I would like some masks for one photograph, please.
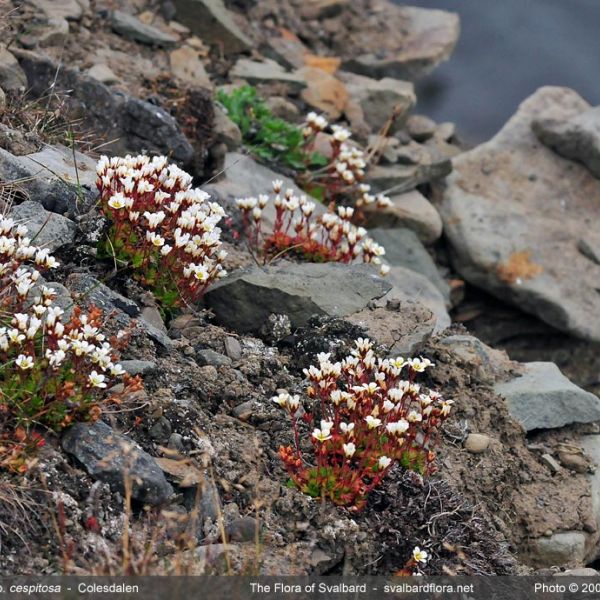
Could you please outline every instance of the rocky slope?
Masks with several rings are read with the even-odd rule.
[[[599,393],[600,244],[592,226],[599,212],[597,111],[570,89],[542,88],[524,102],[500,133],[478,148],[464,149],[452,123],[437,124],[413,111],[416,100],[412,83],[449,57],[460,32],[456,15],[365,0],[260,1],[171,0],[30,0],[0,4],[4,40],[0,48],[0,211],[9,212],[62,260],[55,277],[64,307],[91,301],[111,314],[115,330],[135,323],[135,333],[122,358],[127,372],[144,375],[145,389],[94,424],[76,424],[61,437],[48,434],[35,467],[23,475],[0,475],[0,573],[117,573],[122,567],[122,529],[131,528],[131,552],[144,572],[195,572],[392,574],[402,568],[416,544],[431,554],[425,573],[503,574],[586,566],[600,556]],[[241,132],[215,100],[215,90],[252,82],[275,113],[299,125],[310,109],[349,125],[359,143],[373,151],[366,181],[392,198],[389,208],[365,210],[364,221],[374,239],[384,245],[391,273],[383,280],[366,266],[280,261],[260,267],[232,229],[224,231],[229,276],[211,288],[202,302],[165,323],[152,296],[96,252],[106,225],[97,208],[95,163],[98,154],[163,153],[190,173],[238,222],[234,198],[265,193],[276,178],[295,188],[291,169],[259,161],[243,143]],[[425,355],[435,363],[426,382],[455,403],[438,451],[439,472],[427,481],[397,469],[373,495],[359,514],[314,500],[289,487],[277,450],[292,441],[286,415],[269,400],[280,389],[302,393],[305,369],[320,351],[343,357],[358,336],[374,338],[382,355]],[[122,481],[131,470],[137,476],[130,490]],[[154,542],[149,558],[142,551],[148,539]]]

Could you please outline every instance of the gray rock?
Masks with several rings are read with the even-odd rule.
[[[126,477],[131,477],[132,497],[142,502],[154,505],[162,504],[173,494],[173,490],[155,460],[127,436],[115,433],[106,423],[100,421],[93,423],[78,423],[73,426],[62,436],[62,448],[76,458],[93,478],[110,484],[112,488],[124,495],[125,487],[124,482]]]
[[[385,295],[392,288],[390,284],[377,276],[369,265],[346,265],[335,263],[318,264],[312,263],[285,263],[264,268],[256,267],[235,271],[225,279],[211,287],[205,296],[205,302],[214,312],[219,322],[235,330],[245,332],[258,331],[271,314],[283,314],[288,316],[293,327],[305,326],[312,315],[346,316],[362,310],[371,301]]]
[[[436,334],[450,326],[451,320],[446,308],[446,300],[437,288],[423,275],[414,271],[398,266],[391,266],[389,274],[384,278],[394,286],[383,300],[377,300],[380,305],[387,301],[396,300],[400,302],[412,301],[420,303],[433,312],[436,320],[434,330]]]
[[[369,169],[366,180],[370,184],[378,191],[384,191],[389,195],[401,194],[411,190],[422,184],[436,181],[449,175],[452,170],[452,162],[446,157],[432,158],[431,162],[417,164],[415,165],[404,165],[400,164],[388,166],[378,165]]]
[[[388,77],[378,80],[351,73],[338,72],[337,76],[345,83],[351,98],[359,104],[362,110],[365,122],[375,131],[379,131],[394,113],[395,119],[390,131],[395,132],[402,126],[409,112],[414,106],[416,102],[416,97],[412,83]]]
[[[53,17],[76,21],[80,20],[83,15],[84,10],[89,10],[90,7],[89,0],[27,0],[29,4],[40,10],[48,17]]]
[[[423,115],[411,115],[406,122],[406,129],[409,135],[417,142],[423,142],[431,138],[435,133],[438,125],[431,119]]]
[[[398,47],[395,49],[375,51],[351,58],[342,64],[343,69],[377,78],[389,77],[414,81],[428,74],[438,65],[449,58],[454,49],[460,33],[460,24],[458,15],[440,10],[431,10],[406,6],[391,6],[386,8],[389,13],[389,19],[398,24],[398,30],[403,33],[398,35]]]
[[[595,468],[586,476],[589,483],[592,502],[592,509],[595,519],[596,524],[600,530],[600,435],[587,435],[580,438],[581,447],[593,464]],[[600,554],[600,550],[596,547],[594,555],[591,556],[591,560],[596,559]]]
[[[37,153],[20,156],[15,156],[0,148],[0,180],[7,182],[15,182],[20,189],[24,190],[30,199],[36,203],[41,203],[44,208],[52,212],[74,216],[89,209],[97,197],[96,184],[95,161],[84,155],[62,146],[46,146]]]
[[[440,340],[440,344],[457,359],[463,363],[476,367],[484,375],[491,381],[501,378],[509,372],[513,364],[508,357],[506,352],[492,348],[474,336],[458,334],[452,335]]]
[[[307,86],[307,81],[300,75],[296,73],[287,71],[273,60],[267,59],[261,62],[251,60],[244,58],[240,58],[228,75],[233,79],[237,78],[242,79],[254,85],[264,83],[284,83],[289,86],[291,92],[298,92]]]
[[[235,519],[225,527],[225,531],[228,542],[250,542],[260,538],[260,526],[258,521],[252,517],[248,516]]]
[[[404,228],[392,229],[378,228],[369,230],[369,237],[385,247],[385,262],[391,265],[403,267],[419,273],[427,278],[440,292],[448,305],[450,300],[450,287],[440,274],[433,260],[414,231]]]
[[[523,363],[523,375],[504,383],[497,383],[494,388],[497,393],[506,399],[510,413],[528,431],[539,429],[557,428],[574,423],[587,423],[600,420],[600,400],[597,396],[578,387],[563,375],[554,363],[544,362]]]
[[[441,216],[433,205],[417,189],[403,194],[394,195],[390,197],[391,203],[390,207],[380,208],[376,207],[372,208],[368,207],[365,211],[368,227],[375,228],[397,228],[401,227],[413,230],[424,244],[431,244],[441,237],[443,226]]]
[[[4,48],[0,47],[0,85],[5,91],[20,90],[24,90],[27,86],[27,76],[19,64],[17,59],[11,52]]]
[[[240,342],[235,337],[227,336],[224,341],[225,351],[228,357],[234,361],[239,360],[242,356],[242,348]]]
[[[231,366],[233,360],[229,357],[214,351],[210,349],[201,349],[196,352],[196,359],[199,365],[202,366],[210,365],[216,368],[223,366]]]
[[[139,318],[140,314],[140,309],[136,303],[116,292],[90,275],[82,273],[73,273],[68,278],[66,284],[70,291],[77,294],[80,300],[84,300],[86,304],[92,303],[99,307],[107,314],[115,312],[114,321],[124,328],[130,324],[132,319],[136,319],[136,323],[155,341],[167,349],[172,348],[172,342],[164,331]]]
[[[183,46],[172,51],[169,55],[169,59],[171,70],[174,76],[189,84],[206,88],[211,89],[213,86],[203,64],[198,55],[198,51],[189,46]]]
[[[154,306],[144,306],[141,311],[140,318],[144,321],[149,325],[161,331],[167,336],[167,329],[164,323],[163,318],[157,306],[153,305]]]
[[[568,569],[563,572],[557,573],[553,576],[580,577],[596,577],[600,575],[600,572],[592,568],[586,567],[582,567],[580,568]]]
[[[581,162],[596,176],[600,178],[600,107],[595,107],[563,120],[543,117],[533,120],[532,129],[540,141],[563,157]]]
[[[32,201],[26,201],[18,205],[13,206],[11,210],[11,215],[18,224],[26,226],[28,230],[28,235],[31,239],[34,245],[41,246],[53,251],[65,245],[73,243],[75,237],[76,227],[75,223],[69,219],[58,214],[49,212],[42,208],[38,202]]]
[[[546,567],[582,563],[586,555],[586,549],[588,537],[584,532],[578,531],[566,531],[557,533],[549,537],[538,538],[532,541],[532,547],[528,557],[531,564],[538,567]]]
[[[99,63],[92,66],[87,72],[88,76],[92,77],[100,82],[108,85],[119,82],[119,79],[107,64]]]
[[[239,148],[242,142],[242,135],[238,126],[233,122],[219,105],[215,105],[214,131],[217,143],[225,143],[227,147],[230,151]]]
[[[434,332],[437,320],[433,312],[418,302],[406,300],[401,302],[389,302],[384,306],[367,308],[346,318],[347,321],[364,329],[368,337],[389,348],[389,354],[393,356],[412,356],[419,351],[426,341],[430,339]]]
[[[595,232],[590,232],[590,237],[582,238],[579,240],[577,245],[578,249],[583,255],[591,260],[596,264],[600,265],[600,236],[596,236],[594,239]]]
[[[586,168],[561,157],[539,142],[531,129],[532,120],[542,118],[568,118],[585,110],[589,105],[574,92],[566,88],[546,87],[540,89],[524,102],[502,130],[490,141],[453,159],[454,171],[447,180],[444,199],[440,209],[446,235],[451,247],[453,265],[465,280],[539,318],[557,329],[588,340],[600,341],[600,320],[589,317],[600,313],[600,267],[579,251],[578,244],[583,232],[593,231],[593,215],[597,214],[600,183]]]
[[[65,44],[69,34],[69,25],[66,19],[58,17],[49,17],[45,23],[37,23],[31,26],[19,39],[20,44],[24,47],[29,49],[38,46],[42,48],[53,46],[61,46]]]
[[[150,429],[149,432],[150,437],[155,441],[164,443],[164,442],[168,441],[172,431],[172,427],[170,421],[163,416],[160,416]]]
[[[128,39],[149,45],[161,47],[172,47],[176,45],[178,41],[176,37],[165,32],[151,25],[143,23],[135,16],[118,10],[114,10],[111,15],[111,28],[117,33]]]
[[[173,0],[177,13],[177,20],[186,26],[206,43],[219,46],[226,55],[250,50],[254,44],[238,25],[231,12],[227,10],[222,0]]]
[[[174,118],[159,106],[129,96],[123,92],[109,87],[77,69],[61,68],[47,57],[31,52],[19,50],[18,57],[20,64],[26,74],[31,92],[34,96],[43,96],[51,86],[57,91],[70,91],[65,96],[65,113],[75,117],[85,115],[86,126],[105,136],[111,142],[103,147],[104,151],[119,154],[146,152],[167,155],[184,165],[191,161],[195,151]],[[212,115],[206,115],[207,123],[201,124],[209,127],[212,120]]]
[[[156,370],[156,364],[154,361],[142,360],[122,360],[118,362],[125,370],[129,374],[133,376],[138,375],[145,375],[152,372]]]

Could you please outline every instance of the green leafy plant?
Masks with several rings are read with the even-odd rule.
[[[131,266],[133,277],[151,290],[164,310],[171,310],[182,302],[196,302],[212,282],[226,275],[221,263],[227,255],[221,248],[220,229],[217,225],[225,214],[222,207],[216,203],[208,201],[209,195],[199,189],[191,187],[191,176],[174,165],[169,165],[165,157],[128,156],[112,158],[101,157],[97,166],[97,186],[100,192],[100,208],[111,224],[107,239],[101,242],[101,252],[111,257],[121,265]]]
[[[281,447],[279,453],[294,485],[303,492],[315,498],[328,498],[336,504],[358,512],[365,506],[369,492],[379,485],[395,464],[423,475],[435,472],[435,448],[438,443],[440,427],[448,416],[452,402],[444,400],[438,392],[423,389],[415,380],[416,375],[432,365],[428,359],[383,359],[375,357],[370,340],[359,338],[353,351],[341,362],[331,362],[329,354],[318,354],[319,365],[304,369],[310,383],[306,395],[315,402],[312,412],[306,411],[301,419],[307,423],[315,423],[315,412],[320,420],[310,435],[314,456],[313,464],[306,460],[301,450],[298,411],[300,404],[300,396],[282,392],[272,400],[286,410],[291,417],[295,446]]]
[[[226,110],[231,120],[238,125],[246,144],[251,146],[253,153],[261,159],[272,162],[279,161],[285,165],[297,170],[309,167],[323,166],[328,161],[324,156],[316,152],[307,152],[302,129],[293,125],[282,119],[274,116],[254,87],[246,85],[235,89],[228,93],[222,90],[218,92],[217,98]]]

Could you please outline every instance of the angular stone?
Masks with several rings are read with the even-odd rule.
[[[523,374],[507,382],[495,384],[494,391],[506,399],[510,414],[528,431],[539,429],[557,428],[574,423],[588,423],[600,420],[600,400],[597,396],[578,387],[563,375],[554,363],[544,362],[523,363]]]
[[[226,356],[215,351],[210,349],[202,349],[196,351],[196,359],[199,365],[202,366],[210,365],[216,368],[223,366],[231,366],[233,360],[228,356]]]
[[[144,23],[133,15],[118,10],[114,10],[111,15],[111,26],[113,30],[120,35],[130,40],[153,46],[162,47],[172,47],[177,44],[178,38],[159,29],[151,25]]]
[[[395,356],[399,355],[405,357],[414,355],[433,334],[436,326],[436,318],[433,312],[418,302],[408,300],[396,304],[392,302],[385,306],[373,308],[367,308],[346,318],[347,321],[364,329],[370,339],[373,339],[389,348],[389,354]]]
[[[256,267],[235,271],[225,279],[211,287],[205,296],[205,304],[212,309],[219,322],[237,331],[245,332],[258,331],[272,313],[288,315],[293,327],[305,326],[312,315],[346,316],[362,310],[371,301],[384,296],[392,287],[388,282],[378,277],[369,265],[347,265],[336,263],[284,263],[264,268]]]
[[[297,71],[298,76],[302,77],[305,81],[308,87],[301,92],[301,98],[310,106],[318,111],[326,113],[330,119],[335,120],[339,119],[346,106],[349,96],[345,85],[338,79],[332,75],[320,69],[312,67],[305,67]]]
[[[107,64],[95,64],[87,71],[87,75],[105,84],[109,85],[115,83],[119,82],[119,79],[110,68]]]
[[[340,72],[338,76],[346,85],[350,95],[361,107],[365,121],[374,131],[379,131],[394,114],[394,121],[389,131],[393,133],[401,127],[406,119],[409,112],[417,102],[413,84],[409,82],[387,77],[379,80],[351,73]]]
[[[587,535],[581,531],[567,531],[556,533],[549,537],[544,537],[533,540],[532,545],[532,549],[529,554],[529,562],[538,567],[546,567],[557,566],[565,564],[582,563],[586,555]]]
[[[385,278],[393,287],[383,300],[379,300],[376,304],[382,304],[387,301],[395,300],[401,302],[411,301],[420,303],[433,312],[436,320],[434,330],[436,334],[450,326],[451,320],[446,308],[446,301],[438,289],[423,275],[414,271],[398,266],[392,266],[389,273]]]
[[[28,237],[32,239],[32,244],[46,248],[52,252],[65,245],[73,243],[76,231],[76,226],[74,222],[67,218],[61,215],[47,211],[37,202],[33,201],[26,201],[18,205],[13,206],[11,210],[11,215],[18,224],[26,226],[28,230]]]
[[[65,96],[65,112],[73,118],[84,118],[87,126],[104,136],[111,142],[104,147],[106,152],[117,154],[147,152],[168,155],[175,161],[185,164],[189,163],[194,155],[194,149],[183,133],[175,118],[160,107],[145,101],[131,97],[121,91],[110,88],[99,81],[75,69],[61,68],[47,57],[31,52],[20,50],[17,55],[22,68],[26,72],[31,93],[35,96],[43,96],[51,85],[57,91],[70,91]],[[206,118],[212,120],[212,114]]]
[[[241,58],[236,63],[229,73],[230,78],[235,79],[235,78],[242,79],[254,85],[264,83],[284,83],[289,86],[291,92],[298,92],[306,87],[307,83],[303,76],[295,72],[288,72],[275,61],[268,59],[263,60],[262,62]]]
[[[428,74],[438,65],[449,58],[459,38],[460,24],[458,15],[440,10],[432,10],[406,6],[385,5],[385,9],[388,13],[388,21],[397,25],[398,31],[403,33],[397,35],[398,43],[397,48],[388,48],[378,51],[374,48],[369,52],[349,59],[342,64],[344,69],[376,78],[391,77],[398,79],[414,81]]]
[[[392,205],[384,208],[372,207],[366,207],[365,212],[368,227],[393,228],[403,227],[413,230],[424,244],[431,244],[441,237],[443,227],[441,218],[435,207],[417,190],[390,197]]]
[[[89,209],[97,197],[96,183],[95,161],[85,155],[62,146],[46,146],[38,152],[21,156],[14,156],[0,148],[0,181],[13,182],[26,192],[29,198],[50,211],[61,214],[76,215]]]
[[[552,149],[563,157],[583,163],[595,176],[600,178],[600,107],[595,107],[564,120],[549,118],[534,119],[532,123],[532,129],[541,142]]]
[[[19,64],[17,59],[11,52],[4,48],[0,47],[0,86],[4,91],[23,90],[27,87],[27,76]]]
[[[27,2],[43,12],[47,17],[51,17],[77,21],[81,19],[84,11],[90,8],[89,0],[27,0]]]
[[[145,375],[154,371],[157,365],[154,361],[143,360],[134,360],[122,360],[118,362],[125,370],[129,374],[133,376],[138,375]]]
[[[399,194],[412,190],[420,185],[441,179],[449,175],[452,170],[452,164],[449,158],[433,159],[431,162],[414,165],[398,165],[384,166],[378,165],[369,169],[367,176],[367,182],[371,184],[376,190],[385,191],[388,195]]]
[[[106,482],[114,489],[125,495],[125,478],[130,478],[133,498],[147,504],[158,505],[163,503],[173,494],[173,490],[155,460],[127,436],[115,433],[110,427],[101,421],[93,423],[76,423],[63,435],[62,446],[64,450],[75,457],[85,468],[92,478]]]
[[[206,43],[219,46],[225,54],[233,54],[250,50],[254,44],[238,25],[231,12],[227,10],[222,0],[173,0],[177,13],[177,20],[186,26]]]
[[[548,118],[567,119],[586,110],[590,106],[574,92],[566,88],[546,87],[540,89],[524,102],[517,112],[493,139],[453,159],[454,171],[447,180],[444,199],[440,209],[446,235],[451,247],[453,265],[465,280],[539,318],[555,328],[584,339],[600,342],[600,320],[589,317],[600,313],[600,266],[580,252],[578,245],[583,233],[593,231],[594,215],[598,214],[600,183],[585,167],[563,158],[539,142],[531,129],[532,120]]]
[[[378,228],[369,230],[369,237],[380,244],[385,248],[385,262],[391,265],[404,267],[425,276],[440,292],[449,305],[450,290],[449,286],[440,274],[433,260],[414,231],[404,228]]]
[[[209,77],[202,62],[199,58],[198,52],[189,46],[184,46],[171,52],[169,56],[171,70],[174,76],[188,83],[209,89],[213,87]]]
[[[214,115],[214,129],[216,137],[216,141],[219,143],[225,143],[229,150],[235,150],[242,144],[242,135],[238,126],[230,119],[222,108],[218,105],[216,105]]]
[[[42,48],[54,46],[59,46],[64,45],[69,34],[69,25],[66,19],[57,17],[50,17],[46,22],[33,25],[29,30],[20,37],[19,41],[24,48],[30,49],[38,46]]]

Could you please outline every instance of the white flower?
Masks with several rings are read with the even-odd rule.
[[[280,407],[285,408],[287,405],[288,400],[290,396],[287,392],[281,392],[276,396],[272,397],[272,401],[279,405]]]
[[[355,427],[355,423],[349,423],[341,422],[339,425],[340,429],[343,433],[348,435],[352,433]]]
[[[98,373],[94,369],[88,377],[88,381],[92,387],[105,388],[107,385],[104,380],[105,380],[105,376]]]
[[[116,193],[109,199],[108,204],[109,207],[118,210],[124,208],[127,204],[127,200],[123,193],[119,192]]]
[[[23,370],[27,370],[33,368],[34,364],[33,358],[31,356],[27,356],[20,354],[15,361],[16,365]]]
[[[343,449],[344,453],[347,458],[351,458],[354,454],[356,450],[356,447],[354,443],[350,442],[346,444],[343,444]]]
[[[372,429],[380,426],[382,422],[381,419],[371,416],[373,415],[369,415],[364,419],[367,423],[369,429]]]
[[[146,234],[146,239],[150,242],[151,242],[153,246],[158,247],[162,247],[165,243],[165,241],[163,237],[159,235],[154,232],[148,231]]]
[[[378,465],[382,470],[386,469],[390,465],[392,461],[390,457],[385,456],[381,456],[378,461]]]
[[[428,554],[425,550],[421,550],[418,546],[414,548],[413,553],[413,558],[415,562],[424,564],[427,562],[428,558]]]
[[[433,366],[432,362],[426,358],[414,358],[408,361],[410,366],[414,371],[419,372],[424,372],[427,367]]]
[[[118,364],[112,364],[110,367],[110,375],[114,377],[121,376],[125,374],[126,372],[122,365],[117,363]]]
[[[312,433],[312,437],[321,442],[331,439],[331,434],[330,430],[322,431],[321,429],[315,428]]]

